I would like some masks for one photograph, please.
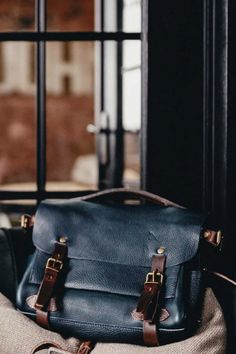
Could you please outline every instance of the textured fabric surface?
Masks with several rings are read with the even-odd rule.
[[[207,289],[203,309],[202,323],[196,335],[186,340],[176,343],[163,346],[156,348],[145,348],[132,345],[116,344],[105,344],[101,343],[97,344],[92,354],[166,354],[222,354],[226,353],[226,329],[222,311],[211,289]]]
[[[207,289],[204,302],[202,324],[197,333],[192,337],[184,341],[156,348],[149,348],[123,344],[110,344],[98,343],[92,353],[93,354],[179,354],[224,354],[226,346],[226,329],[222,311],[211,289]],[[58,334],[43,329],[14,309],[10,301],[0,294],[0,353],[5,354],[29,354],[33,353],[44,354],[48,353],[48,349],[43,349],[46,344],[46,347],[54,346],[76,354],[80,344],[79,340],[72,338],[66,340]]]
[[[0,293],[0,354],[30,354],[35,352],[36,348],[55,346],[76,354],[79,346],[79,340],[74,338],[70,338],[66,340],[56,333],[44,329],[39,326],[16,310],[9,300]],[[48,350],[41,350],[36,352],[39,353],[46,354]]]

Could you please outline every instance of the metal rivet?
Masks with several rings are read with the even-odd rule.
[[[165,252],[165,248],[163,247],[161,247],[157,249],[157,253],[159,254],[163,254]]]
[[[59,239],[59,242],[62,243],[66,243],[67,241],[67,237],[63,236],[62,235]]]

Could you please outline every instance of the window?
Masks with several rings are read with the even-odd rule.
[[[139,136],[140,124],[141,0],[65,0],[61,1],[49,0],[28,1],[24,0],[10,1],[0,5],[0,99],[1,116],[0,169],[0,197],[3,202],[2,209],[12,208],[13,202],[18,201],[15,209],[19,210],[24,203],[34,204],[44,198],[55,198],[72,197],[93,189],[126,185],[139,186]]]

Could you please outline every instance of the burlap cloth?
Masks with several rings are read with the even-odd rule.
[[[173,354],[198,354],[202,353],[213,354],[221,354],[226,353],[226,328],[223,316],[222,311],[211,289],[207,289],[204,302],[202,324],[197,333],[192,337],[181,342],[154,348],[148,348],[139,346],[123,344],[110,344],[98,343],[91,354]],[[33,322],[14,309],[14,307],[7,298],[0,294],[0,354],[30,354],[34,353],[41,354],[49,353],[47,349],[41,349],[46,347],[55,346],[72,353],[76,353],[80,344],[79,340],[74,338],[64,339],[58,334],[52,332],[41,328]]]

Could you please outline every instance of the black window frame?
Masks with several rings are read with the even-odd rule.
[[[13,204],[9,201],[16,200],[36,200],[38,204],[42,199],[48,199],[67,198],[82,195],[91,192],[87,190],[81,191],[65,191],[61,190],[55,191],[50,191],[46,190],[46,177],[47,173],[46,162],[46,152],[47,148],[46,143],[46,57],[46,42],[55,41],[67,42],[72,41],[97,41],[103,44],[106,41],[114,41],[121,44],[124,40],[141,40],[142,37],[141,32],[124,32],[119,30],[112,32],[104,31],[103,24],[100,31],[82,31],[68,32],[56,31],[58,32],[47,31],[47,21],[46,0],[37,0],[35,3],[35,20],[36,22],[35,31],[25,32],[0,32],[0,42],[9,41],[13,41],[18,42],[23,41],[36,43],[36,108],[36,116],[37,126],[36,136],[37,186],[36,191],[20,191],[0,190],[0,200],[8,202],[1,205],[1,210],[21,210],[27,208],[25,205]],[[105,0],[99,0],[100,6],[100,11],[101,23],[103,23],[103,13]],[[123,4],[123,0],[117,0],[117,13],[120,14]],[[101,68],[103,68],[103,54],[101,51]],[[119,130],[118,138],[123,139]],[[101,87],[101,95],[103,95],[103,87]],[[118,54],[120,58],[121,53]]]

